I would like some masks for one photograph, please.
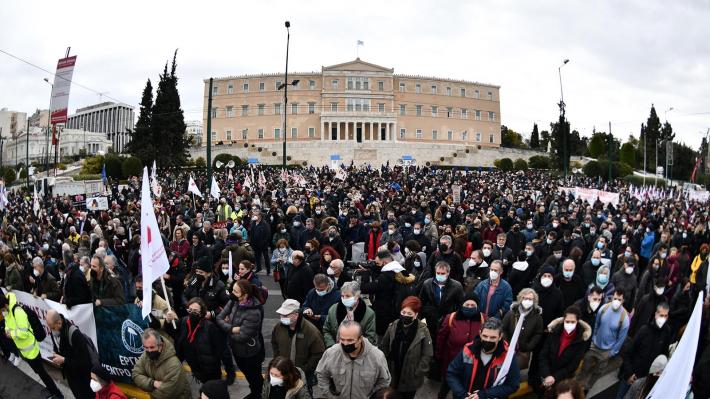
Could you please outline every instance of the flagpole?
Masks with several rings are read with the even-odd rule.
[[[163,291],[169,312],[172,310],[170,303],[169,297],[167,292],[166,285],[164,279],[164,278],[161,274],[160,279]],[[176,325],[175,320],[172,320],[172,324],[173,328],[177,329]]]

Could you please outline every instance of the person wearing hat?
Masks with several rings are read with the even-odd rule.
[[[229,257],[232,256],[232,265],[239,265],[243,260],[247,260],[254,264],[255,260],[255,254],[251,244],[243,239],[244,235],[238,230],[230,233],[226,242],[226,248],[221,252],[222,263],[228,263]]]
[[[351,260],[353,251],[352,246],[356,244],[362,243],[363,245],[368,238],[368,231],[364,224],[361,223],[355,210],[351,210],[347,216],[348,223],[341,236],[342,240],[344,241],[347,248],[347,258]]]
[[[668,362],[668,358],[662,354],[656,357],[651,365],[647,376],[637,379],[631,386],[623,398],[626,399],[639,399],[647,397],[653,387],[660,377]]]
[[[282,356],[293,360],[296,366],[304,371],[310,386],[314,385],[313,378],[317,364],[320,360],[325,349],[324,342],[319,330],[301,314],[300,303],[292,299],[286,299],[276,311],[280,318],[280,323],[276,324],[272,331],[271,341],[274,357]]]
[[[110,373],[107,370],[100,366],[94,366],[91,371],[90,376],[91,376],[90,385],[91,390],[95,393],[95,399],[128,399],[125,393],[112,381]]]
[[[212,380],[205,383],[201,386],[199,391],[200,395],[199,399],[229,399],[229,393],[227,384],[223,381],[219,380]]]
[[[541,270],[540,277],[533,285],[533,287],[539,297],[539,305],[542,309],[543,326],[546,326],[555,319],[562,316],[564,309],[564,298],[560,289],[554,286],[555,267],[546,264]]]

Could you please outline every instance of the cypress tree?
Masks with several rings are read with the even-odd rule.
[[[530,138],[530,148],[533,149],[538,149],[540,146],[540,139],[537,125],[535,122]]]
[[[152,129],[155,140],[155,150],[154,157],[160,167],[179,166],[187,162],[189,141],[185,133],[186,128],[177,85],[178,79],[176,75],[176,61],[177,49],[172,60],[171,68],[169,71],[167,62],[161,75],[152,116]]]
[[[127,145],[125,151],[126,152],[141,159],[145,165],[147,161],[152,160],[155,152],[154,144],[158,141],[153,138],[153,131],[151,127],[152,123],[153,101],[152,85],[150,79],[148,79],[142,95],[140,107],[139,117],[134,130],[130,132],[131,140]]]

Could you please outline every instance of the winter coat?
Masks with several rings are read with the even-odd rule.
[[[636,305],[634,316],[631,320],[628,333],[630,337],[635,335],[635,333],[641,329],[641,327],[653,321],[657,306],[662,302],[667,302],[667,298],[663,295],[658,295],[654,292],[644,295]]]
[[[80,270],[78,265],[74,264],[67,269],[63,285],[63,303],[69,308],[79,304],[92,303],[92,293],[84,274]]]
[[[250,230],[251,236],[250,238],[251,244],[256,250],[262,250],[268,248],[271,243],[271,230],[269,225],[266,221],[262,219],[261,221],[252,223]]]
[[[35,281],[34,288],[32,291],[33,295],[39,296],[46,295],[47,299],[58,302],[61,296],[61,292],[56,280],[46,269],[41,276],[37,277],[33,277]]]
[[[319,330],[311,323],[303,318],[303,316],[299,316],[295,331],[291,332],[289,326],[285,326],[280,323],[275,324],[272,332],[271,341],[274,357],[279,356],[289,358],[308,375],[314,373],[317,365],[325,349],[324,343]]]
[[[215,323],[210,320],[203,319],[199,322],[199,326],[192,341],[190,343],[188,324],[189,317],[183,317],[179,322],[178,329],[175,341],[175,348],[177,356],[180,361],[186,361],[190,367],[194,377],[203,382],[213,379],[218,379],[221,375],[220,365],[225,342],[224,334]],[[172,325],[168,323],[165,328],[169,333],[172,328]]]
[[[147,353],[145,352],[140,356],[135,365],[132,372],[132,377],[135,384],[141,389],[148,392],[152,399],[191,399],[190,386],[186,374],[183,370],[172,343],[164,339],[163,346],[159,359],[154,361],[149,358]],[[153,385],[154,381],[161,381],[162,384],[159,389],[155,389]]]
[[[543,333],[544,327],[542,313],[543,309],[539,306],[533,306],[525,318],[522,325],[516,349],[519,352],[527,353],[533,351],[538,345],[543,337]],[[507,342],[511,341],[514,332],[520,315],[520,304],[514,301],[510,309],[503,318],[502,323],[502,329],[504,338]]]
[[[250,298],[244,304],[231,300],[227,304],[217,317],[217,323],[222,330],[229,335],[232,352],[235,358],[239,357],[243,358],[252,357],[258,354],[262,349],[261,331],[263,318],[263,308],[259,301],[254,298]],[[231,332],[233,327],[240,327],[240,331],[236,334]]]
[[[7,267],[6,272],[4,283],[5,288],[9,291],[14,290],[24,290],[24,283],[22,274],[22,270],[21,266],[17,263],[12,263]]]
[[[303,261],[298,267],[291,265],[287,274],[286,283],[286,297],[289,299],[294,299],[303,304],[310,289],[313,288],[313,272]]]
[[[408,272],[406,277],[402,272],[403,268],[396,262],[391,262],[383,267],[381,271],[374,281],[369,281],[369,275],[363,275],[363,281],[361,284],[361,294],[369,294],[373,310],[377,316],[376,319],[376,331],[378,335],[383,335],[387,329],[390,323],[397,319],[400,308],[400,302],[402,298],[398,298],[398,289],[403,285],[407,285],[411,286],[415,281],[415,277],[408,274]]]
[[[592,333],[592,327],[583,320],[579,320],[576,329],[577,333],[575,337],[562,353],[558,356],[560,345],[560,338],[564,331],[564,319],[561,317],[552,321],[548,326],[549,335],[547,337],[539,355],[539,375],[543,378],[551,376],[557,381],[573,377],[586,352]],[[536,382],[538,386],[541,382]]]
[[[180,241],[171,241],[169,248],[171,252],[176,252],[183,261],[186,260],[190,251],[190,243],[184,238]]]
[[[318,320],[309,318],[309,321],[321,331],[323,330],[323,326],[327,317],[330,307],[340,301],[340,291],[334,287],[334,283],[331,280],[325,295],[321,296],[317,294],[315,288],[312,288],[308,293],[305,300],[302,305],[302,310],[311,309],[314,316],[320,316]]]
[[[431,335],[435,334],[438,327],[441,323],[444,316],[456,311],[464,301],[464,294],[462,285],[457,281],[451,279],[447,279],[441,291],[441,299],[437,300],[437,284],[433,278],[426,279],[421,287],[418,295],[422,303],[420,318],[426,319]]]
[[[479,399],[498,398],[506,398],[518,390],[520,383],[520,372],[515,354],[503,384],[497,386],[493,385],[502,367],[504,360],[509,349],[507,343],[501,340],[494,351],[488,364],[484,366],[480,358],[481,350],[481,343],[480,338],[476,338],[472,343],[465,345],[463,349],[448,366],[446,380],[451,390],[454,399],[463,399],[467,397],[469,392],[478,391]],[[483,386],[474,386],[473,382],[478,372],[483,374]]]
[[[538,293],[539,299],[539,305],[542,309],[543,326],[547,325],[555,319],[563,315],[564,309],[562,291],[553,285],[547,288],[542,287],[540,283],[536,283],[533,288]]]
[[[308,387],[306,384],[306,376],[302,369],[298,368],[300,376],[299,380],[296,383],[296,385],[288,390],[285,395],[285,399],[311,399],[311,395],[308,391]],[[269,399],[272,387],[268,377],[264,379],[261,397],[263,399]]]
[[[461,351],[465,345],[471,342],[479,335],[483,317],[480,313],[475,317],[470,319],[465,317],[460,310],[450,313],[442,318],[438,332],[436,336],[435,355],[436,360],[440,363],[442,373],[445,375],[449,364]]]
[[[488,312],[487,316],[500,318],[508,311],[513,300],[512,295],[512,289],[508,282],[500,278],[498,285],[490,299],[491,303],[487,303],[488,292],[491,284],[489,279],[484,279],[473,289],[480,299],[478,306],[484,314],[487,307],[488,308]]]
[[[83,389],[84,397],[89,397],[93,396],[88,386],[90,382],[90,375],[92,367],[90,355],[87,346],[86,338],[78,328],[71,328],[69,322],[61,315],[62,326],[58,341],[52,336],[53,351],[64,357],[64,362],[61,366],[62,375],[74,385],[78,385],[79,389]]]
[[[623,362],[619,371],[619,379],[626,380],[632,375],[636,375],[637,379],[647,376],[651,365],[656,357],[661,354],[667,354],[667,349],[671,341],[671,332],[667,323],[661,328],[658,327],[654,320],[642,326],[634,337],[630,345],[626,346],[622,353]]]
[[[343,351],[340,345],[332,346],[326,350],[316,369],[318,385],[313,387],[314,395],[316,399],[324,398],[328,399],[343,398],[369,398],[376,392],[390,385],[391,377],[385,356],[375,345],[366,339],[362,340],[363,351],[355,360]]]
[[[122,305],[125,303],[125,299],[123,287],[118,279],[110,275],[108,269],[104,269],[101,279],[97,281],[92,277],[90,285],[92,296],[92,301],[100,300],[102,306],[111,306]]]
[[[431,277],[435,275],[435,265],[440,261],[444,261],[450,265],[450,278],[459,282],[463,281],[463,262],[460,256],[453,251],[447,254],[436,251],[432,256],[428,257],[427,264],[427,271]]]
[[[586,291],[586,287],[582,278],[576,271],[573,275],[571,280],[567,281],[562,274],[556,275],[554,283],[559,288],[562,293],[563,301],[563,308],[570,306],[585,295]]]
[[[255,262],[255,254],[253,249],[249,243],[243,241],[239,243],[234,243],[229,245],[222,251],[221,256],[222,262],[224,263],[228,262],[230,255],[232,258],[232,264],[238,266],[242,260],[248,260],[251,262]]]
[[[188,284],[183,293],[183,302],[186,303],[191,299],[195,297],[201,298],[205,303],[208,311],[212,311],[214,317],[229,300],[225,285],[216,275],[212,274],[206,282],[200,283],[196,277],[193,277]]]
[[[394,375],[397,371],[395,365],[395,359],[390,358],[390,354],[397,343],[394,341],[400,320],[396,320],[389,325],[379,346],[387,361],[390,375],[392,375],[394,380],[398,381],[396,390],[400,392],[412,392],[421,387],[424,381],[424,377],[429,369],[429,362],[433,355],[433,347],[431,338],[426,324],[416,319],[416,326],[417,330],[413,339],[406,352],[398,378]]]
[[[323,336],[326,348],[329,348],[336,344],[338,340],[338,328],[347,315],[346,307],[340,301],[329,308],[323,329]],[[359,299],[354,309],[354,320],[358,322],[362,328],[363,334],[374,346],[377,342],[377,338],[375,330],[376,319],[375,312],[369,307],[365,303],[362,299]]]

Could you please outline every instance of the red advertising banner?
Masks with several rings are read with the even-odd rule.
[[[63,58],[58,61],[55,77],[52,90],[51,109],[51,124],[66,123],[68,115],[68,102],[73,72],[77,56],[70,56],[72,57]]]

